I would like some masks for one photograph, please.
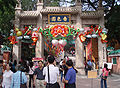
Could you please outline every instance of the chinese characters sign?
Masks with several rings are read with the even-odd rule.
[[[70,24],[71,20],[70,21],[70,17],[71,19],[70,14],[48,14],[48,23],[51,24]]]

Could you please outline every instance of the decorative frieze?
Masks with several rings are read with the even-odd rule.
[[[24,11],[16,15],[19,17],[38,17],[40,13],[44,14],[53,13],[65,13],[74,14],[79,13],[79,9],[81,8],[71,7],[66,7],[68,8],[62,7],[48,7],[41,9],[41,11],[40,12],[36,11]],[[83,11],[80,13],[80,17],[83,18],[99,18],[103,16],[104,15],[104,11],[102,10],[99,10],[95,11]]]
[[[83,18],[82,21],[83,26],[84,24],[87,25],[91,25],[91,23],[94,24],[99,24],[99,20],[94,18],[93,19],[87,18]]]
[[[99,18],[103,16],[104,16],[104,12],[100,10],[96,10],[98,11],[83,11],[80,16],[82,17],[80,18]]]
[[[64,7],[47,7],[43,9],[39,12],[44,13],[63,13],[61,12],[65,13],[69,13],[74,14],[79,12],[79,10],[75,7],[66,7],[68,8]]]
[[[40,14],[36,11],[24,11],[19,14],[17,14],[19,18],[20,17],[38,17],[39,15]]]
[[[20,24],[37,24],[37,19],[21,19]]]

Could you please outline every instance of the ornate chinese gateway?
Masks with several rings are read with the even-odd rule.
[[[86,26],[87,25],[99,25],[104,28],[104,11],[101,4],[99,6],[97,11],[82,11],[81,8],[81,2],[80,0],[76,0],[76,4],[75,7],[44,7],[43,2],[42,0],[38,0],[37,5],[37,10],[35,11],[23,11],[21,8],[21,3],[19,2],[15,9],[16,9],[15,14],[15,27],[22,29],[27,25],[31,25],[35,27],[36,28],[40,27],[41,28],[45,28],[45,26],[55,25],[56,24],[60,24],[69,26],[70,25],[74,25],[75,28],[80,29]],[[83,44],[80,40],[79,37],[77,37],[75,43],[76,61],[76,69],[77,67],[80,73],[80,74],[84,74],[84,48]],[[104,61],[105,63],[106,61],[106,44],[101,42],[101,38],[98,38],[96,44],[98,44],[97,51],[95,52],[98,52],[98,57],[99,67],[102,67]],[[44,57],[44,44],[43,40],[44,40],[43,36],[39,33],[39,37],[37,42],[36,44],[35,53],[36,57]],[[21,58],[21,44],[20,40],[17,44],[13,45],[13,59],[17,59],[19,61]]]

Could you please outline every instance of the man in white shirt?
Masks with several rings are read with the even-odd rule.
[[[54,56],[49,56],[48,59],[48,66],[46,66],[43,70],[43,75],[45,75],[45,80],[46,88],[52,88],[50,87],[55,88],[60,88],[59,84],[57,82],[57,78],[59,74],[59,68],[54,66],[55,60]]]

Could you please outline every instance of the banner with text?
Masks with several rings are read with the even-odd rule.
[[[70,24],[71,23],[71,19],[70,14],[48,14],[48,24]]]

